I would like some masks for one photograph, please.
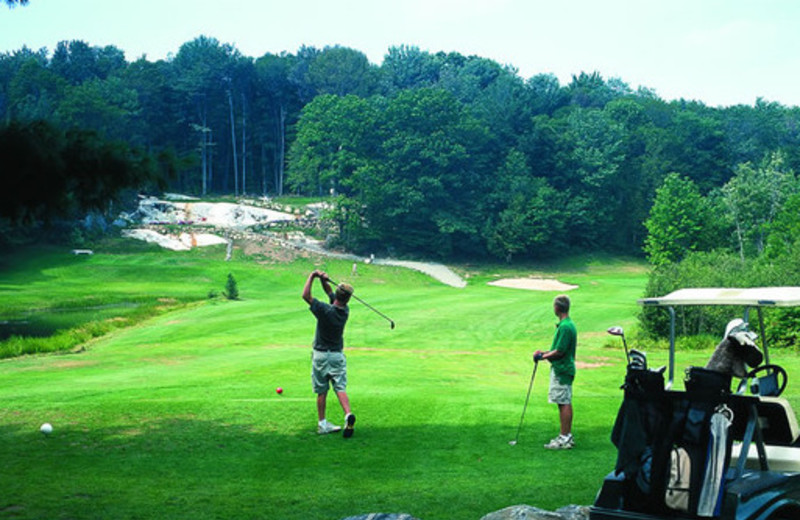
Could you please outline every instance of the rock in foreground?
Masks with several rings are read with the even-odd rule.
[[[410,515],[402,513],[373,513],[369,514],[348,517],[342,520],[420,520]]]
[[[588,520],[589,516],[589,507],[585,506],[570,505],[561,508],[554,512],[526,505],[514,505],[484,516],[479,520]],[[420,520],[408,514],[400,513],[373,513],[348,517],[341,520]]]
[[[589,516],[589,508],[586,506],[571,505],[563,507],[554,512],[526,505],[514,505],[484,516],[481,520],[588,520]]]

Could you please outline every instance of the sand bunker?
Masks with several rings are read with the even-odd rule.
[[[543,291],[570,291],[579,287],[575,285],[566,284],[554,279],[534,278],[509,278],[489,282],[488,285],[509,288]]]

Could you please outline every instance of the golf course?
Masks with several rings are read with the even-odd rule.
[[[568,504],[590,505],[605,475],[613,468],[617,451],[608,439],[621,396],[625,359],[620,338],[605,333],[610,326],[624,327],[631,347],[636,347],[637,303],[647,281],[647,264],[638,260],[585,256],[550,265],[451,265],[467,282],[466,289],[453,288],[410,269],[361,263],[353,276],[351,262],[308,256],[282,262],[258,255],[245,256],[238,246],[227,263],[224,245],[178,253],[115,238],[85,257],[72,255],[65,248],[39,247],[0,257],[0,308],[4,320],[61,315],[58,311],[84,309],[50,326],[54,334],[100,326],[102,333],[61,352],[12,356],[0,361],[0,517],[19,519],[60,518],[218,518],[337,519],[374,512],[405,512],[423,520],[474,519],[516,503],[553,510]],[[355,294],[394,320],[396,328],[356,300],[351,302],[345,338],[350,398],[358,420],[353,438],[317,434],[314,398],[310,382],[310,348],[315,320],[300,297],[304,281],[312,269],[326,270],[332,278],[355,285]],[[490,286],[489,281],[535,276],[578,286],[568,292],[579,335],[575,387],[575,448],[554,452],[541,447],[558,432],[557,409],[546,401],[548,366],[539,366],[517,445],[513,445],[533,367],[531,352],[549,347],[556,321],[551,304],[556,292]],[[715,345],[679,352],[679,367],[704,364]],[[779,352],[774,357],[793,376],[799,372],[796,354]],[[239,300],[222,298],[228,272],[238,281]],[[328,399],[328,420],[342,425],[341,409],[332,393]],[[666,364],[666,349],[647,352],[651,366]],[[800,402],[799,385],[789,385],[786,395],[796,407]],[[47,421],[54,431],[46,436],[38,428]]]

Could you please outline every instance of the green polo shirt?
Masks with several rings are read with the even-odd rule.
[[[559,380],[560,384],[572,384],[576,373],[575,362],[575,358],[577,343],[577,330],[571,318],[566,317],[558,323],[556,332],[552,342],[551,350],[556,350],[564,354],[561,358],[551,361],[551,366]]]

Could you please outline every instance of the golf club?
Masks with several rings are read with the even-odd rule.
[[[517,431],[515,439],[511,441],[509,441],[509,445],[514,446],[517,444],[524,418],[530,395],[536,372],[538,365],[538,360],[534,362],[534,366],[528,389],[526,398],[519,425]]]
[[[351,296],[374,312],[388,321],[389,321],[391,330],[395,328],[395,322],[388,317],[354,294],[351,294]],[[329,277],[327,277],[326,280],[331,283],[338,287],[340,284],[333,280]]]
[[[630,358],[625,338],[623,328],[619,326],[613,326],[615,327],[610,327],[607,331],[610,335],[621,336],[623,342],[627,363],[630,364]]]

